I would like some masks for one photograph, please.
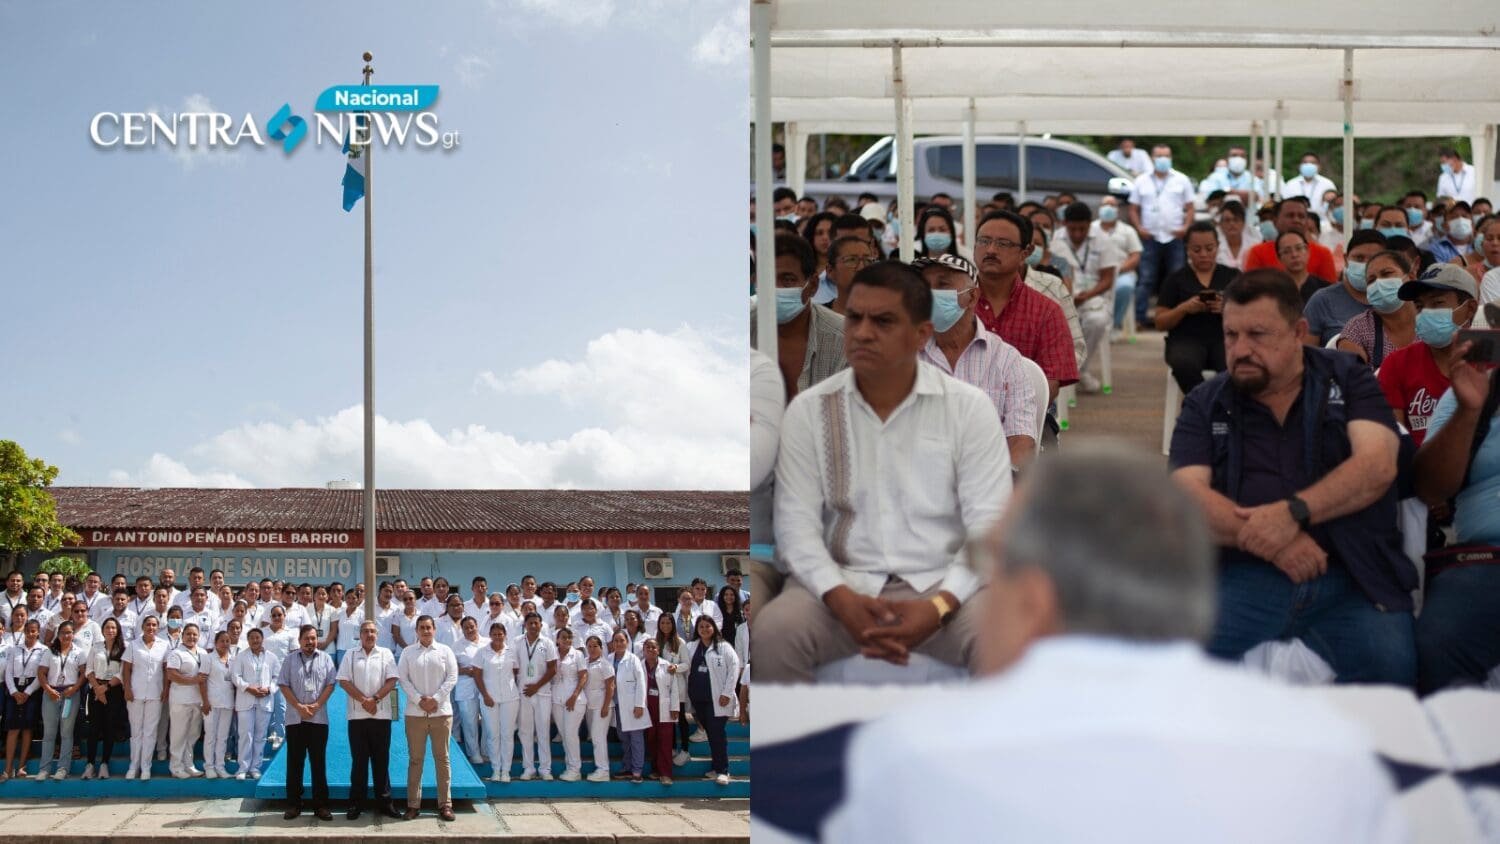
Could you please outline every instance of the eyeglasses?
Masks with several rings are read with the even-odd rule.
[[[993,247],[1005,250],[1021,248],[1022,244],[1006,239],[993,238],[981,236],[975,239],[976,248],[983,249]]]
[[[843,256],[838,259],[838,264],[845,267],[860,268],[874,264],[876,262],[874,258],[855,256]]]

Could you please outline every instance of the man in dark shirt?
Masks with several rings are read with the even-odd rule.
[[[1234,661],[1262,642],[1298,638],[1330,664],[1340,682],[1382,682],[1413,686],[1416,673],[1411,591],[1417,584],[1416,568],[1403,553],[1397,528],[1395,480],[1398,440],[1393,415],[1369,369],[1352,356],[1302,344],[1307,327],[1294,281],[1281,270],[1247,272],[1224,290],[1223,331],[1229,369],[1189,396],[1179,417],[1170,449],[1173,478],[1200,499],[1220,547],[1219,615],[1208,651]]]

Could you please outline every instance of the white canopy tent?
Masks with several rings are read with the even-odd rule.
[[[1495,192],[1495,121],[1500,118],[1500,4],[1489,0],[1452,0],[1438,8],[1409,3],[1333,0],[1323,3],[1224,4],[1218,0],[1138,0],[1129,4],[1079,0],[1057,0],[1031,5],[962,0],[917,4],[868,0],[753,0],[756,150],[769,150],[771,121],[786,123],[788,172],[795,190],[801,185],[807,135],[818,133],[893,133],[897,139],[903,257],[911,257],[911,137],[916,133],[1018,133],[1260,136],[1270,168],[1283,172],[1282,144],[1270,145],[1270,136],[1344,137],[1343,191],[1354,189],[1354,137],[1469,136],[1482,193]],[[766,237],[758,243],[758,289],[773,290],[774,244]],[[774,303],[762,296],[760,342],[774,341]],[[768,156],[756,155],[757,195],[769,196],[771,184]],[[965,180],[964,215],[971,230],[975,204],[971,177]]]

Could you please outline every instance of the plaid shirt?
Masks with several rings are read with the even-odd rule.
[[[1021,365],[1022,356],[1016,349],[981,324],[976,324],[976,335],[959,356],[957,364],[950,367],[948,357],[938,346],[935,338],[930,339],[922,351],[922,358],[950,376],[981,389],[991,400],[999,414],[1004,433],[1007,437],[1020,436],[1035,437],[1037,428],[1035,392]]]
[[[1000,337],[1042,368],[1048,379],[1057,381],[1060,387],[1078,382],[1078,368],[1068,324],[1061,308],[1044,294],[1033,289],[1018,278],[1013,285],[1011,295],[1003,311],[997,315],[986,297],[981,294],[976,305],[976,315],[984,327]]]
[[[847,367],[844,351],[844,323],[843,316],[821,305],[810,303],[806,306],[810,312],[809,337],[801,371],[796,384],[796,393],[800,393],[835,373]],[[752,311],[750,326],[751,346],[758,350],[757,324]]]

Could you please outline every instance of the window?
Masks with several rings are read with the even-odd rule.
[[[1027,146],[1028,192],[1058,193],[1065,191],[1076,193],[1106,193],[1111,173],[1101,166],[1071,151],[1043,146]]]
[[[850,181],[895,181],[893,158],[894,143],[886,143],[883,148],[874,152],[870,157],[860,164],[859,168],[846,178]]]
[[[1018,179],[1017,168],[1018,160],[1016,146],[1008,143],[976,144],[976,184],[979,186],[1015,190]],[[927,153],[929,172],[935,176],[961,183],[963,178],[961,145],[929,146]]]

